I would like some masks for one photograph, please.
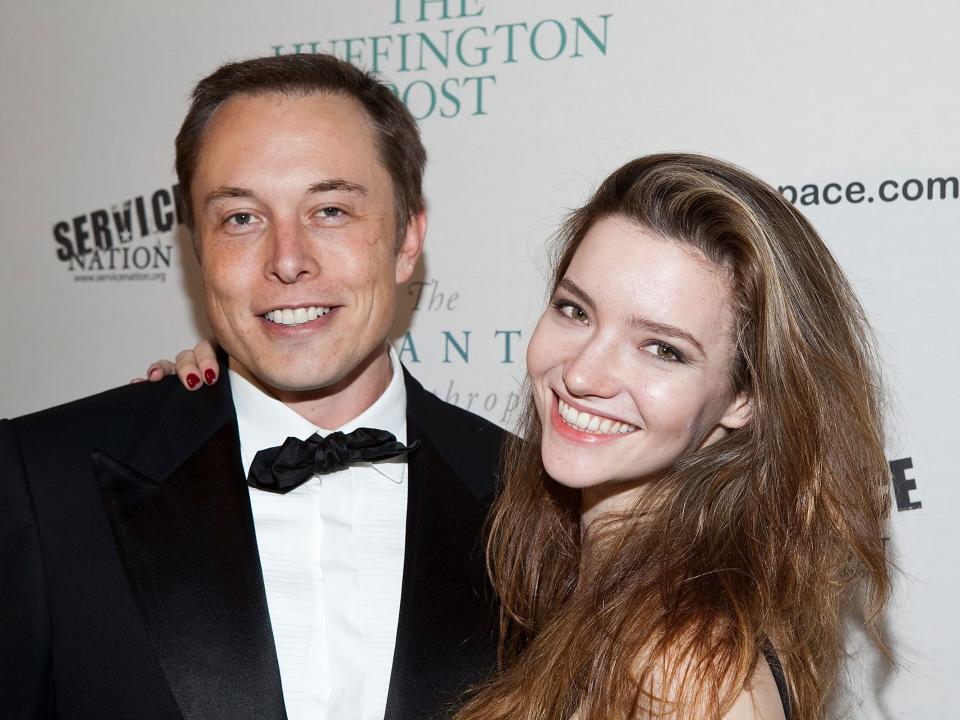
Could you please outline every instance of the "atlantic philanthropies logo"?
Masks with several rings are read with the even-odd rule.
[[[171,264],[174,244],[173,233],[176,227],[184,222],[181,196],[178,185],[160,188],[150,193],[133,197],[105,208],[96,209],[54,223],[52,231],[56,249],[56,256],[78,282],[90,282],[126,280],[164,281]]]
[[[508,326],[481,330],[464,328],[460,321],[463,311],[460,291],[452,289],[448,283],[433,278],[409,283],[399,297],[408,312],[431,315],[420,331],[408,330],[393,342],[401,360],[408,365],[417,365],[425,362],[433,365],[430,374],[438,384],[428,387],[434,394],[448,402],[479,414],[506,427],[521,403],[520,387],[517,383],[497,383],[494,387],[463,374],[462,369],[472,364],[492,364],[496,367],[506,366],[507,374],[512,376],[518,360],[522,362],[524,355],[523,330]]]
[[[450,119],[463,115],[487,115],[493,105],[489,97],[498,80],[498,69],[531,62],[541,63],[607,56],[610,14],[554,18],[526,19],[509,22],[488,22],[486,12],[496,2],[489,0],[385,0],[390,29],[387,33],[328,39],[305,40],[270,46],[273,54],[328,53],[393,79],[391,86],[418,120],[434,117]],[[516,8],[518,4],[499,3],[504,7]]]

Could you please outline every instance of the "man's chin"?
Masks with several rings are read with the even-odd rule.
[[[293,374],[285,371],[284,373],[267,373],[257,374],[254,379],[261,387],[271,394],[282,399],[300,395],[303,400],[312,397],[320,397],[334,392],[343,382],[343,374],[317,373],[301,373]]]
[[[287,353],[280,357],[273,356],[266,358],[269,362],[255,362],[251,360],[246,363],[234,356],[230,357],[230,367],[268,394],[288,404],[327,398],[342,394],[349,397],[363,397],[373,401],[385,388],[389,381],[390,367],[387,357],[387,345],[384,341],[381,351],[378,347],[360,357],[313,353]],[[323,358],[322,364],[315,363],[317,358]]]
[[[323,394],[324,390],[338,384],[347,373],[338,373],[328,365],[322,369],[292,367],[288,364],[281,367],[272,367],[254,363],[244,363],[231,355],[230,368],[269,394],[278,397],[291,394],[298,395]]]

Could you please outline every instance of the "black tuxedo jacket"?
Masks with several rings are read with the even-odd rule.
[[[175,379],[126,387],[0,424],[0,718],[260,720],[285,717],[279,675],[227,374],[215,386],[190,394]],[[461,692],[491,670],[495,661],[495,609],[482,564],[481,528],[492,494],[496,459],[504,432],[482,419],[439,400],[406,374],[408,438],[421,444],[409,457],[406,544],[399,620],[386,717],[397,720],[441,716],[448,712]]]

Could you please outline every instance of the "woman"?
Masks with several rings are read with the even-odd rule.
[[[707,157],[672,154],[641,157],[615,171],[561,229],[551,300],[530,342],[527,358],[531,390],[519,439],[505,453],[505,483],[491,517],[487,552],[491,576],[502,603],[500,670],[456,715],[458,720],[525,719],[822,717],[839,681],[845,633],[841,618],[850,603],[858,604],[867,632],[885,653],[878,628],[890,586],[883,534],[888,505],[879,384],[866,321],[848,281],[809,223],[775,191],[738,168]],[[196,370],[188,356],[179,358],[181,377]]]

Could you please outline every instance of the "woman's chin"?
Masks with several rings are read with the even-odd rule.
[[[545,456],[543,459],[545,471],[557,483],[568,488],[580,490],[604,484],[612,480],[608,477],[598,474],[598,468],[592,463],[586,467],[569,459],[551,458]]]

